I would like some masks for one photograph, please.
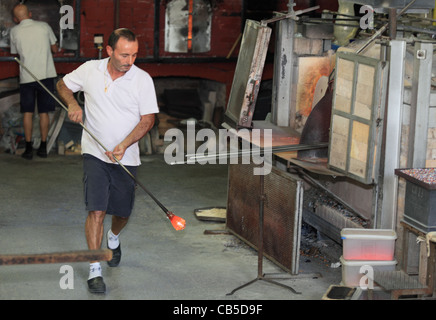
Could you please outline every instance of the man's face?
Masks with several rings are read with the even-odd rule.
[[[117,71],[125,73],[125,72],[129,71],[135,60],[137,56],[138,50],[138,41],[129,41],[125,38],[121,37],[117,42],[114,50],[111,46],[107,46],[107,52],[110,58],[110,63]]]

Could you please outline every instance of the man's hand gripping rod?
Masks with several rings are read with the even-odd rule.
[[[175,215],[164,206],[144,185],[138,181],[132,173],[114,156],[113,156],[115,160],[127,173],[155,202],[165,213],[173,226],[177,230],[182,230],[185,228],[186,224],[185,220]],[[35,81],[56,100],[61,107],[68,112],[68,108],[38,79],[36,77],[27,67],[23,65],[21,61],[15,56],[15,61],[34,78]],[[91,131],[81,122],[80,123],[81,127],[106,151],[104,152],[110,152],[99,140]]]

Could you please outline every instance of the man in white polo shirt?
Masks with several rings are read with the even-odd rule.
[[[85,231],[89,250],[100,249],[103,237],[103,222],[106,214],[112,215],[111,229],[107,232],[107,247],[113,251],[113,259],[107,263],[112,267],[119,265],[121,254],[119,234],[127,222],[133,207],[135,188],[134,180],[114,161],[114,156],[135,175],[140,162],[138,142],[154,125],[155,113],[159,113],[154,85],[152,79],[148,73],[134,65],[138,50],[138,41],[134,33],[127,29],[116,29],[110,36],[106,48],[109,59],[87,61],[57,83],[57,91],[68,107],[69,120],[80,123],[83,118],[83,111],[72,94],[80,90],[84,92],[85,100],[85,125],[102,144],[111,151],[107,152],[84,130],[82,134],[82,150],[84,162],[84,190],[85,202],[88,215],[85,225]],[[102,277],[100,261],[91,261],[88,286],[91,293],[104,293],[106,288]]]
[[[14,20],[18,25],[12,28],[10,34],[10,49],[12,54],[19,54],[21,62],[50,90],[53,92],[56,72],[52,54],[58,52],[57,40],[50,26],[46,22],[32,20],[32,14],[24,4],[18,4],[13,8]],[[30,160],[33,156],[32,138],[33,124],[33,117],[36,100],[38,108],[41,142],[37,154],[41,157],[47,157],[47,148],[46,144],[49,128],[49,112],[55,111],[55,101],[35,80],[31,75],[20,66],[20,110],[23,114],[23,123],[26,145],[25,151],[22,155],[23,158]]]

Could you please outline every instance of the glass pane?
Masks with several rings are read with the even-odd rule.
[[[358,67],[358,75],[357,80],[355,101],[354,114],[365,119],[370,120],[373,103],[373,92],[374,82],[375,68],[371,66],[360,64]]]
[[[367,125],[353,120],[352,137],[350,155],[350,163],[349,172],[361,177],[365,177],[367,169],[367,162],[368,146],[370,127]]]
[[[353,80],[354,66],[354,62],[343,59],[338,59],[338,65],[337,78],[335,103],[334,108],[341,111],[349,113],[351,112],[351,100],[353,89]]]
[[[347,149],[349,132],[349,127],[350,119],[345,118],[334,114],[332,124],[332,134],[330,148],[330,157],[329,161],[330,165],[338,168],[344,170],[346,169]]]

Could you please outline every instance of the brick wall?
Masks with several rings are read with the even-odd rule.
[[[242,0],[224,0],[214,2],[217,4],[213,8],[211,34],[211,48],[209,52],[197,54],[189,53],[182,54],[165,52],[165,9],[166,1],[159,1],[159,58],[224,58],[229,54],[241,31],[241,21]],[[98,51],[94,45],[94,34],[103,34],[105,44],[115,26],[115,1],[109,0],[82,0],[80,11],[80,50],[79,55],[81,59],[92,59],[98,57]],[[154,32],[155,16],[155,0],[122,0],[120,5],[119,12],[119,27],[126,27],[131,29],[137,34],[139,41],[139,53],[138,58],[153,59],[155,43],[155,36]],[[228,62],[189,64],[180,63],[172,64],[152,60],[151,64],[138,63],[139,66],[149,70],[153,77],[166,76],[187,76],[205,78],[212,78],[217,81],[224,81],[228,87],[231,84],[235,67],[235,61],[238,54],[239,42]],[[18,76],[18,67],[15,62],[0,62],[0,79]],[[77,62],[56,62],[56,69],[59,74],[64,74],[76,68],[81,63]],[[71,57],[71,55],[57,54],[56,57]],[[7,56],[9,52],[3,51],[0,56]],[[104,48],[101,56],[106,57],[106,52]],[[270,78],[273,73],[268,73],[265,77]],[[267,73],[271,68],[266,68]]]
[[[94,34],[103,34],[105,42],[107,40],[114,27],[115,16],[114,13],[114,1],[102,0],[81,0],[81,9],[80,39],[80,57],[93,58],[98,57],[98,51],[94,46]]]
[[[226,57],[237,39],[241,29],[241,11],[242,9],[240,0],[227,0],[218,3],[213,9],[211,33],[211,49],[208,53],[198,54],[187,53],[185,54],[164,52],[165,15],[165,1],[160,1],[159,16],[159,56],[164,58],[173,57]],[[98,57],[98,52],[94,47],[93,39],[95,34],[102,33],[106,42],[112,30],[115,28],[115,10],[113,1],[103,0],[82,0],[81,17],[81,49],[80,53],[81,57]],[[148,58],[153,57],[154,47],[154,33],[155,15],[154,0],[122,0],[119,10],[119,27],[125,27],[130,29],[135,32],[139,40],[139,58]],[[237,51],[235,51],[233,56],[237,55]]]
[[[151,59],[151,63],[137,63],[142,68],[147,69],[153,77],[172,76],[183,76],[204,78],[224,82],[229,91],[232,82],[236,59],[238,55],[240,44],[237,40],[242,30],[242,0],[213,0],[210,52],[196,54],[190,53],[173,53],[165,52],[165,7],[168,0],[159,0],[159,58],[163,59],[170,58],[226,58],[236,43],[236,47],[233,51],[228,62],[205,62],[192,64],[184,63],[171,64],[166,62],[152,60],[155,50],[155,36],[154,32],[155,16],[155,0],[121,0],[118,17],[119,27],[126,27],[131,29],[137,34],[139,41],[139,58]],[[103,34],[105,43],[116,24],[115,1],[109,0],[82,0],[80,11],[80,48],[79,55],[81,59],[92,59],[98,57],[98,51],[94,46],[94,34]],[[18,76],[18,65],[14,62],[2,62],[0,64],[0,79],[4,79]],[[265,18],[270,17],[273,11],[287,11],[288,0],[277,0],[270,2],[274,7],[265,11]],[[77,62],[55,62],[58,74],[64,74],[76,68],[81,63]],[[313,5],[314,1],[300,0],[296,2],[296,10]],[[272,79],[272,64],[265,65],[264,79]],[[337,6],[336,1],[332,4],[322,0],[318,0],[323,9]],[[8,56],[7,51],[1,51],[0,56]],[[263,8],[267,5],[259,1],[259,7]],[[59,53],[56,57],[72,57]],[[101,56],[107,57],[104,49]],[[253,6],[252,2],[248,5]],[[261,10],[260,15],[264,14]]]

